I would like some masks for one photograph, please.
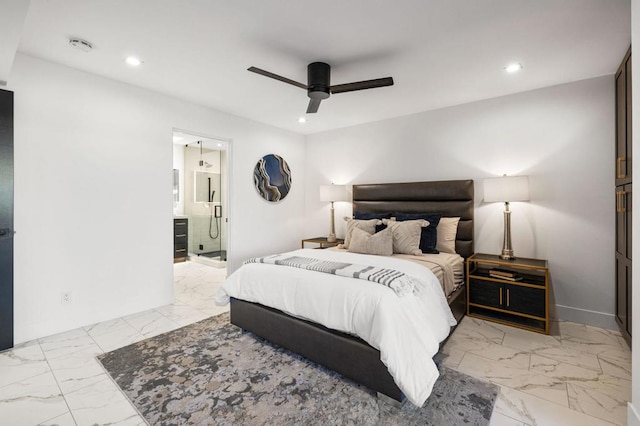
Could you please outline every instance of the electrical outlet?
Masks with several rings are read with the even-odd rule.
[[[61,303],[64,305],[70,304],[71,302],[71,292],[69,291],[65,292],[62,292],[61,295]]]

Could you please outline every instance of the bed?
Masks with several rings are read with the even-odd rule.
[[[231,323],[335,371],[393,400],[402,401],[403,394],[381,359],[381,353],[361,339],[350,334],[330,329],[319,324],[290,316],[276,309],[231,297]],[[473,253],[473,180],[468,180],[447,181],[353,185],[353,210],[355,214],[371,214],[392,212],[409,213],[441,213],[443,217],[460,217],[455,242],[456,252],[465,259]],[[466,292],[463,286],[447,296],[447,301],[455,318],[459,321],[465,313]]]

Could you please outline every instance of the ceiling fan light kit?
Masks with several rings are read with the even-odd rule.
[[[306,113],[317,113],[321,100],[329,98],[331,94],[343,93],[348,92],[373,88],[389,86],[394,84],[392,76],[378,79],[350,83],[331,86],[331,68],[329,64],[322,62],[313,62],[308,65],[307,70],[307,79],[308,81],[306,85],[253,66],[248,68],[248,71],[252,72],[290,84],[307,90],[307,94],[310,99]]]

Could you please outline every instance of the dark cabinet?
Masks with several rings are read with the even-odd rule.
[[[0,351],[13,347],[14,336],[13,332],[14,328],[13,317],[14,310],[13,261],[13,212],[14,198],[13,194],[14,188],[13,161],[13,138],[14,134],[13,125],[13,92],[0,89]]]
[[[188,256],[188,218],[180,219],[174,218],[174,263],[181,262],[185,261]]]
[[[549,330],[548,295],[550,280],[547,261],[537,259],[517,258],[513,260],[502,260],[497,255],[483,254],[475,254],[467,260],[467,283],[468,299],[467,315],[548,334]],[[511,279],[494,275],[493,271],[500,271],[512,274]]]
[[[615,151],[616,155],[615,176],[615,208],[616,212],[615,229],[615,303],[615,317],[624,338],[630,345],[632,333],[632,236],[632,218],[631,214],[632,198],[632,144],[631,95],[631,48],[630,48],[617,71],[615,78],[615,114],[616,118]]]

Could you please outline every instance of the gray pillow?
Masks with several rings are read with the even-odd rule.
[[[391,230],[388,228],[372,235],[358,228],[354,228],[352,232],[350,244],[348,249],[350,252],[375,255],[390,256],[393,254],[393,239]]]
[[[455,247],[457,230],[460,219],[460,217],[442,217],[437,227],[437,244],[436,246],[437,250],[441,252],[455,254],[456,252]]]
[[[375,233],[375,227],[383,222],[378,219],[362,220],[358,220],[347,217],[344,218],[347,223],[346,228],[345,239],[343,244],[343,248],[348,249],[350,244],[351,236],[353,229],[357,228],[362,230],[371,235]]]
[[[422,228],[428,226],[429,222],[425,220],[411,220],[398,222],[394,220],[384,219],[383,223],[387,225],[388,229],[391,229],[393,241],[393,252],[403,254],[418,255],[418,256],[423,254],[419,247]]]

